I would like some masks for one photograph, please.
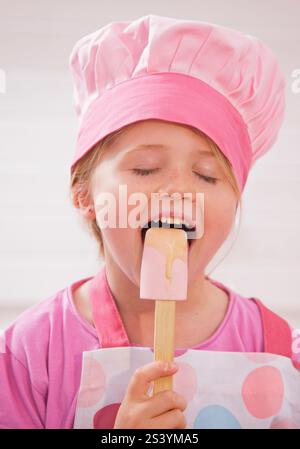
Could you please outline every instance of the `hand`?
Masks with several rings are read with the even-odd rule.
[[[187,405],[185,398],[174,391],[163,391],[154,396],[150,397],[147,393],[152,381],[164,376],[176,374],[178,367],[175,363],[173,368],[165,370],[166,362],[154,361],[137,369],[134,373],[127,388],[126,393],[117,414],[114,426],[115,429],[123,429],[127,428],[132,429],[138,428],[147,429],[155,428],[156,429],[184,429],[186,425],[186,420],[183,413]]]

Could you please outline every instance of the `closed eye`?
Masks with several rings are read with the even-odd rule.
[[[207,182],[211,184],[216,184],[217,180],[216,178],[210,177],[209,177],[196,173],[196,175],[200,177],[200,178],[205,180]]]
[[[157,169],[133,169],[133,172],[138,175],[141,176],[146,176],[157,171],[160,169],[155,168]],[[216,178],[210,177],[204,175],[198,174],[200,173],[195,173],[198,177],[202,179],[211,184],[216,184],[217,180]]]
[[[147,176],[149,174],[154,172],[158,170],[159,169],[133,169],[133,172],[138,175],[143,176]]]

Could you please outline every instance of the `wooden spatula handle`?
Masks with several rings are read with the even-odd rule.
[[[175,310],[176,300],[155,300],[155,316],[154,339],[154,357],[155,361],[173,361],[174,355],[174,341],[175,319]],[[161,391],[173,389],[173,376],[165,376],[154,381],[153,394],[154,395]]]

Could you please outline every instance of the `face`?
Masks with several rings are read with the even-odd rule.
[[[126,186],[128,199],[130,195],[139,192],[147,199],[145,209],[151,218],[151,194],[162,192],[183,197],[187,193],[195,217],[197,193],[203,193],[204,203],[204,232],[201,238],[194,239],[189,247],[188,262],[188,282],[191,283],[204,274],[205,268],[229,234],[235,217],[237,202],[234,192],[212,152],[208,143],[205,139],[188,128],[172,122],[151,119],[131,124],[104,153],[93,174],[92,181],[92,194],[96,212],[97,222],[101,227],[101,222],[97,200],[104,192],[115,198],[117,224],[125,213],[129,216],[137,206],[137,203],[124,204],[119,194],[119,185]],[[143,242],[141,236],[141,228],[127,227],[107,227],[102,230],[105,258],[109,258],[110,263],[121,269],[130,281],[139,287],[140,270],[143,250]],[[141,147],[141,145],[162,145],[158,146]]]

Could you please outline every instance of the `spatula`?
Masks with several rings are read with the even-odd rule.
[[[187,300],[187,290],[188,272],[187,268],[188,254],[188,247],[187,234],[183,229],[169,228],[159,228],[150,228],[146,231],[144,245],[141,268],[140,279],[140,298],[155,300],[154,346],[154,360],[165,361],[172,361],[174,357],[175,306],[177,300]],[[172,390],[173,386],[173,376],[165,376],[158,379],[154,382],[153,394],[166,390]]]

